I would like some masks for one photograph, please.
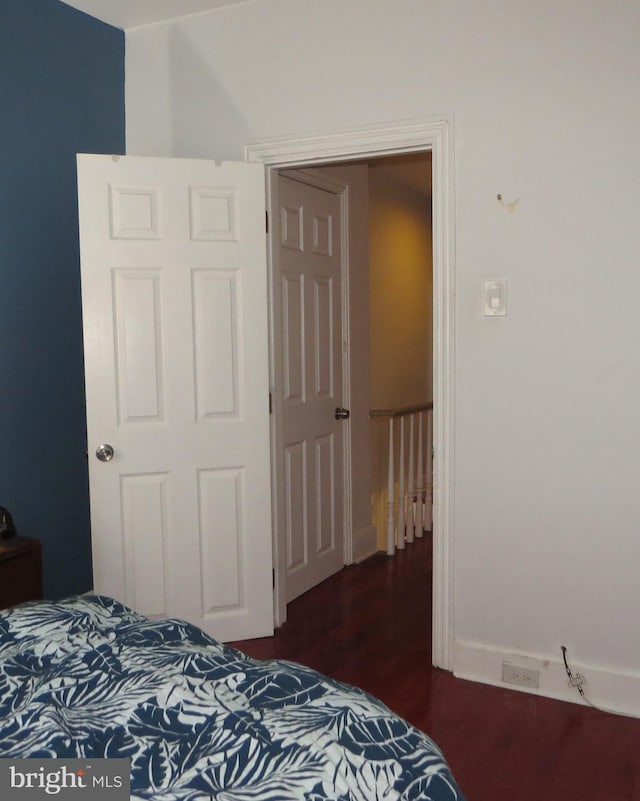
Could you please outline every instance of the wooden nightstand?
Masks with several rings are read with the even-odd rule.
[[[0,540],[0,610],[30,600],[38,600],[42,598],[41,546],[39,541],[34,539],[20,536],[15,536],[5,540]]]

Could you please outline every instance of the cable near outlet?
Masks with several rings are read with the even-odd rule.
[[[575,687],[584,701],[589,705],[596,709],[598,709],[587,697],[583,688],[586,683],[585,677],[581,674],[572,672],[569,666],[567,658],[567,648],[563,644],[561,647],[565,669],[569,679],[568,683],[570,687]]]

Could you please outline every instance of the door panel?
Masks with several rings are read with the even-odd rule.
[[[125,596],[129,604],[142,614],[153,617],[167,615],[166,597],[167,593],[165,566],[165,553],[168,546],[166,520],[167,474],[121,476],[122,528],[124,551]]]
[[[276,376],[275,399],[278,432],[276,457],[284,478],[279,521],[285,529],[286,567],[286,599],[290,601],[344,566],[343,445],[345,422],[335,421],[335,406],[342,406],[342,276],[341,195],[283,176],[278,176],[277,205],[274,224],[274,306],[276,322],[275,372]]]
[[[164,407],[163,354],[160,299],[161,285],[161,273],[155,270],[138,271],[126,268],[113,270],[116,361],[116,372],[115,376],[119,422],[133,424],[139,421],[162,420]]]
[[[176,616],[192,621],[220,640],[235,640],[272,634],[270,463],[269,448],[266,260],[264,224],[264,169],[261,165],[85,155],[78,157],[82,278],[94,587],[151,616]],[[101,462],[93,454],[100,443],[112,444],[115,454],[111,461]]]

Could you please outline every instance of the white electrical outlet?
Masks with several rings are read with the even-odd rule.
[[[510,664],[503,661],[502,672],[502,681],[508,683],[525,687],[538,688],[539,684],[539,671]]]

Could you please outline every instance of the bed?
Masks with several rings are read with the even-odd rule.
[[[211,798],[227,801],[273,800],[392,801],[462,801],[462,795],[438,747],[424,735],[368,694],[289,661],[258,661],[212,639],[193,625],[179,620],[150,620],[110,598],[90,594],[60,601],[27,603],[0,613],[0,758],[129,758],[132,798],[159,801],[192,801]]]

